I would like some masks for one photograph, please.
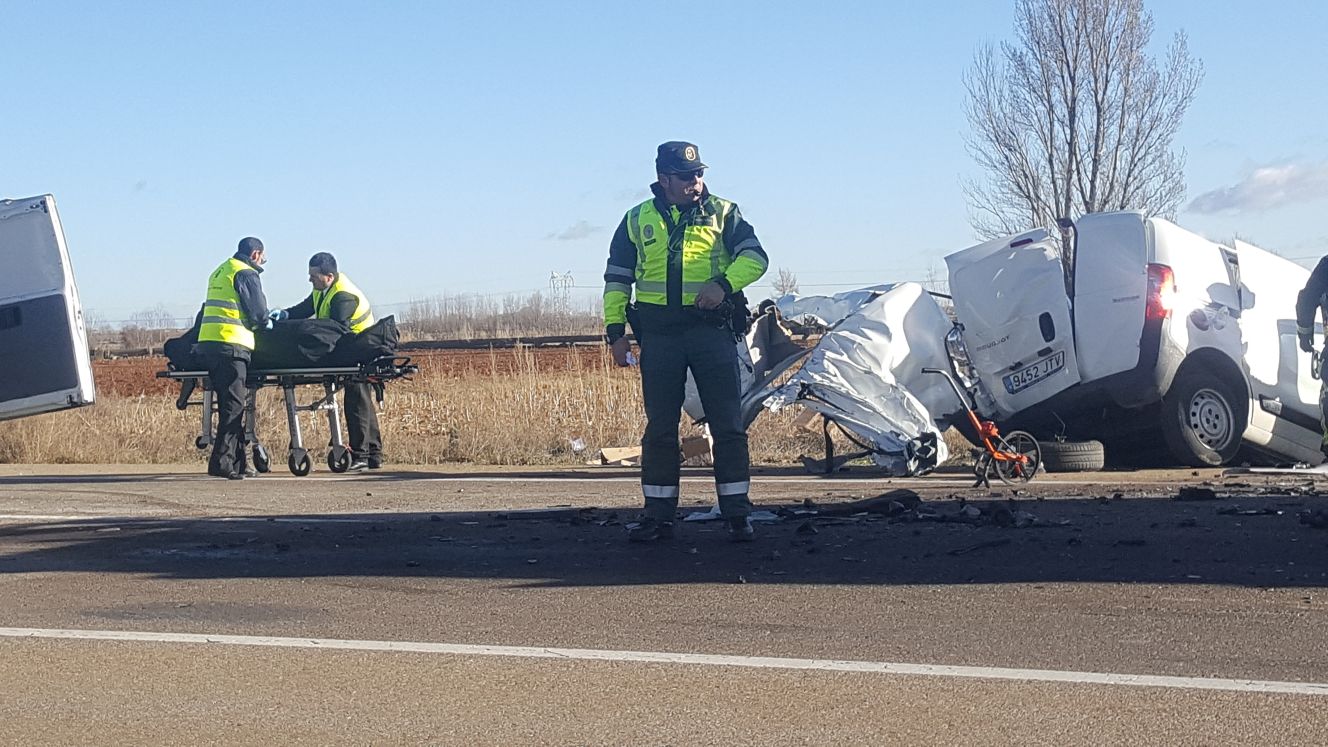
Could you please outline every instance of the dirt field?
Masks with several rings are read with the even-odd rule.
[[[597,366],[606,352],[602,346],[583,346],[510,349],[410,351],[405,353],[421,366],[420,377],[449,378],[485,374],[508,375],[526,368],[529,360],[539,372],[553,372],[583,370]],[[93,367],[97,390],[101,394],[128,396],[174,394],[177,390],[173,382],[156,378],[155,373],[166,369],[166,358],[159,356],[94,360]]]

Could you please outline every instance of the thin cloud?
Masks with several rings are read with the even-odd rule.
[[[1235,185],[1210,191],[1195,198],[1187,207],[1188,211],[1203,214],[1267,210],[1285,205],[1328,197],[1328,161],[1315,164],[1295,163],[1259,168]]]
[[[643,200],[651,196],[651,190],[647,187],[641,187],[637,188],[629,188],[620,190],[613,195],[615,199],[626,200]]]
[[[567,241],[577,240],[586,238],[606,230],[601,226],[590,225],[587,221],[582,220],[559,232],[548,234],[545,238],[550,240]]]

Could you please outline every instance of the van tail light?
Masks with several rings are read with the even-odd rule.
[[[1173,309],[1176,292],[1173,269],[1166,265],[1156,264],[1149,264],[1147,268],[1148,282],[1148,291],[1145,316],[1145,320],[1163,320],[1169,317]]]

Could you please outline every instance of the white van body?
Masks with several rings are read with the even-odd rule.
[[[0,274],[0,421],[92,404],[95,399],[93,376],[82,310],[54,197],[47,195],[32,198],[0,200],[0,262],[5,269]]]
[[[1065,236],[1038,230],[990,241],[946,257],[959,332],[949,336],[952,362],[985,416],[1045,437],[1102,438],[1141,431],[1160,432],[1172,455],[1186,464],[1208,466],[1232,462],[1242,445],[1282,461],[1321,462],[1317,381],[1311,377],[1311,356],[1299,350],[1295,332],[1295,298],[1310,274],[1305,268],[1244,242],[1219,245],[1161,219],[1133,211],[1084,215]]]

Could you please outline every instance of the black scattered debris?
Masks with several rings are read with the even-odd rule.
[[[896,516],[918,508],[923,500],[914,490],[898,489],[881,494],[876,497],[819,508],[819,514],[825,516],[840,516],[864,513],[873,513]],[[808,507],[809,499],[804,502],[804,507]]]
[[[954,556],[961,556],[979,550],[1004,546],[1009,544],[1013,541],[1008,538],[999,539],[982,542],[948,551],[948,554]]]
[[[1242,509],[1237,506],[1232,506],[1216,510],[1218,515],[1252,516],[1273,515],[1282,515],[1283,511],[1271,508]]]
[[[1200,487],[1182,487],[1173,498],[1173,500],[1182,501],[1207,501],[1218,500],[1218,496],[1212,488]]]
[[[1301,512],[1299,515],[1299,520],[1301,524],[1307,525],[1313,528],[1324,529],[1328,529],[1328,509],[1314,509],[1316,510]]]
[[[805,521],[797,528],[796,533],[800,535],[815,535],[820,531],[809,521]]]

